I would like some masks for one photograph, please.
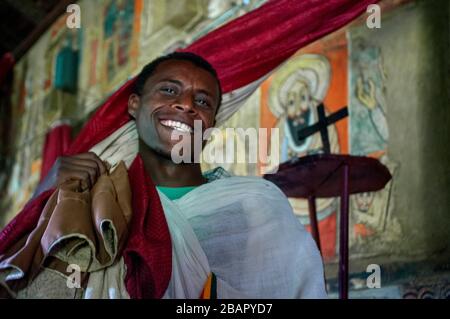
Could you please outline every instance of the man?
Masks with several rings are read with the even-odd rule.
[[[293,214],[287,199],[277,187],[262,178],[232,176],[220,168],[202,175],[199,162],[175,164],[170,151],[178,141],[172,138],[174,129],[192,144],[194,133],[194,121],[201,121],[203,131],[214,126],[216,114],[221,104],[221,87],[215,71],[209,63],[200,57],[190,53],[174,53],[158,59],[147,65],[137,77],[134,93],[129,96],[128,110],[135,122],[138,135],[138,154],[128,166],[133,197],[133,218],[127,246],[121,259],[101,275],[103,288],[118,287],[116,297],[150,296],[169,298],[197,298],[202,294],[224,298],[326,298],[322,263],[319,253],[312,239]],[[61,185],[71,180],[80,180],[90,188],[96,184],[98,178],[108,170],[105,164],[95,153],[85,153],[59,159],[39,191]],[[135,203],[141,201],[140,197],[151,196],[151,181],[157,187],[159,199],[163,209],[163,220],[152,220],[152,224],[160,224],[158,229],[143,235],[137,239],[137,225],[157,216],[157,209],[144,209]],[[152,244],[147,251],[155,256],[150,260],[145,252],[136,257],[136,252],[143,246]],[[109,297],[93,293],[89,285],[84,297]],[[150,278],[151,286],[143,285],[136,273],[141,273],[143,278]],[[164,232],[166,224],[171,237],[152,237]],[[120,286],[125,272],[127,277],[126,291]],[[143,263],[148,264],[144,271],[135,271]],[[171,255],[167,258],[167,244]],[[170,262],[161,265],[161,260]]]

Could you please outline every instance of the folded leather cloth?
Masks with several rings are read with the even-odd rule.
[[[55,280],[59,285],[67,281],[74,269],[81,270],[81,283],[86,284],[89,273],[104,269],[110,266],[119,259],[128,235],[128,229],[132,214],[131,197],[131,191],[126,167],[124,163],[120,162],[113,172],[104,174],[98,178],[97,182],[90,190],[78,180],[71,180],[61,185],[50,197],[42,212],[37,226],[28,234],[24,236],[4,254],[0,256],[0,297],[18,297],[18,292],[25,290],[39,277],[41,282],[50,281],[56,274],[63,280]],[[35,287],[35,291],[39,293],[39,287]],[[26,296],[36,297],[30,294]]]

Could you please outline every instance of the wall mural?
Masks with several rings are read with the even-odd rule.
[[[355,155],[365,155],[376,151],[385,150],[389,135],[386,117],[386,112],[385,89],[384,84],[386,75],[383,68],[381,53],[379,48],[367,46],[362,38],[354,39],[351,45],[351,53],[350,57],[351,69],[351,75],[350,79],[351,83],[350,99],[352,115],[350,119],[351,139],[351,152]]]
[[[377,255],[387,251],[392,247],[391,243],[401,237],[401,228],[393,213],[395,203],[392,198],[392,190],[399,164],[391,161],[387,155],[388,128],[385,114],[386,110],[384,79],[386,75],[383,70],[380,50],[363,44],[359,38],[356,46],[348,43],[344,33],[338,33],[315,43],[301,50],[278,69],[262,85],[256,94],[260,95],[260,110],[249,117],[247,103],[242,110],[225,124],[229,127],[244,127],[279,128],[280,163],[296,157],[324,152],[320,134],[316,133],[302,140],[298,139],[296,133],[303,128],[312,125],[318,121],[317,106],[323,102],[326,114],[330,114],[348,105],[350,117],[328,126],[331,153],[367,156],[376,158],[390,169],[393,178],[384,189],[378,192],[363,193],[351,196],[350,209],[351,220],[350,247],[353,256]],[[338,234],[339,206],[339,198],[322,198],[316,200],[323,255],[326,261],[334,259],[337,255],[336,239]],[[290,198],[289,200],[299,220],[309,228],[308,202],[304,199]],[[228,165],[228,169],[239,173],[253,171],[240,169],[237,165]],[[255,125],[250,119],[258,115],[261,121]],[[348,56],[347,46],[353,48]],[[240,119],[245,115],[247,121]]]
[[[104,65],[105,71],[104,69],[105,82],[108,83],[114,82],[114,79],[120,75],[121,68],[123,68],[132,56],[132,49],[133,42],[138,37],[133,35],[133,27],[135,15],[135,0],[123,0],[121,1],[109,1],[105,3],[103,10],[103,21],[104,49],[103,51],[105,64]],[[135,51],[133,55],[137,55]]]
[[[341,33],[323,41],[319,41],[301,50],[277,70],[262,86],[261,116],[260,127],[278,127],[280,134],[280,163],[295,157],[299,157],[324,152],[320,133],[316,133],[302,140],[298,139],[296,133],[303,128],[318,123],[317,105],[323,103],[326,115],[337,111],[347,105],[347,97],[345,93],[347,89],[347,52],[345,36]],[[334,259],[336,255],[336,242],[337,230],[336,225],[339,202],[337,198],[321,198],[316,200],[316,205],[323,256],[326,261]],[[331,153],[348,153],[347,119],[344,119],[328,126],[328,131]],[[308,201],[304,199],[288,198],[300,221],[309,229]]]
[[[84,1],[80,3],[83,14],[83,24],[90,27],[84,28],[83,45],[86,49],[82,52],[80,72],[78,102],[78,109],[82,119],[91,113],[105,98],[109,94],[117,88],[136,72],[138,65],[140,28],[143,0],[109,0],[104,2]]]
[[[383,190],[376,192],[362,193],[351,196],[351,224],[353,231],[350,241],[351,252],[357,256],[376,255],[389,251],[393,248],[391,244],[401,238],[401,229],[398,221],[393,214],[395,204],[392,194],[392,188],[400,165],[390,160],[387,154],[387,143],[389,136],[388,125],[386,119],[386,106],[385,91],[386,74],[383,67],[382,53],[380,48],[369,45],[362,37],[350,38],[349,46],[350,50],[349,63],[350,83],[349,98],[350,120],[350,152],[354,155],[368,156],[376,158],[382,163],[387,166],[393,177]]]
[[[324,101],[325,97],[329,90],[332,73],[330,63],[326,56],[319,54],[300,54],[290,60],[274,74],[269,87],[269,109],[277,119],[277,126],[280,130],[280,138],[281,148],[280,161],[285,162],[292,158],[322,152],[322,142],[319,134],[314,134],[302,140],[298,139],[297,132],[301,129],[312,125],[318,121],[317,106]],[[316,199],[317,213],[321,235],[330,236],[330,231],[334,238],[335,229],[323,229],[323,221],[329,219],[331,215],[335,218],[338,201],[334,198]],[[289,198],[295,212],[303,224],[309,225],[308,203],[305,199]],[[332,125],[329,129],[330,147],[332,153],[340,153],[340,147],[338,141],[336,128]],[[324,256],[333,257],[335,248],[333,241],[326,240],[322,237]],[[324,109],[329,110],[326,104]]]
[[[61,16],[49,29],[15,67],[15,90],[12,100],[14,106],[13,123],[13,129],[15,133],[15,151],[12,169],[7,188],[7,194],[3,204],[7,207],[4,220],[8,220],[21,209],[31,196],[40,178],[42,149],[46,132],[56,122],[64,117],[76,114],[76,89],[78,70],[78,62],[77,57],[80,49],[81,29],[69,29],[65,27],[66,16]],[[43,61],[38,64],[34,61]]]

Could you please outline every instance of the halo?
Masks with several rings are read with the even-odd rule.
[[[314,54],[303,54],[295,56],[287,61],[284,65],[275,72],[269,90],[269,106],[272,113],[277,117],[282,116],[285,112],[283,105],[283,101],[287,100],[287,94],[292,84],[298,81],[306,83],[310,91],[313,98],[318,101],[323,101],[329,88],[331,73],[330,65],[327,58],[322,55]]]

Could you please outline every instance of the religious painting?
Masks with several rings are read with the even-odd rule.
[[[350,83],[351,89],[349,97],[351,106],[350,128],[351,132],[350,140],[351,152],[354,155],[364,155],[369,153],[386,149],[389,133],[386,119],[385,82],[386,75],[383,66],[380,48],[367,45],[362,38],[357,38],[350,41]]]
[[[105,99],[109,95],[117,89],[137,71],[139,54],[139,41],[143,4],[143,0],[110,0],[106,1],[80,1],[81,11],[83,12],[82,25],[89,27],[83,28],[82,44],[83,48],[81,58],[82,62],[80,68],[79,92],[77,96],[78,112],[82,118],[89,116]]]
[[[142,4],[142,0],[112,0],[106,2],[103,6],[103,20],[102,24],[103,38],[102,63],[103,61],[103,76],[102,80],[105,85],[104,87],[108,93],[113,88],[126,80],[137,66],[138,45],[137,41],[139,36],[140,19]]]
[[[81,29],[83,30],[82,43],[83,49],[81,53],[81,60],[83,61],[80,65],[79,83],[77,98],[77,106],[80,116],[84,117],[100,105],[104,98],[105,94],[102,85],[102,74],[103,62],[102,58],[103,46],[103,29],[102,22],[99,15],[99,8],[103,8],[103,5],[97,1],[82,1],[80,4],[83,15],[82,24],[90,27]]]
[[[77,109],[76,96],[78,88],[80,53],[83,50],[81,42],[82,34],[82,29],[73,29],[67,28],[66,24],[67,14],[60,17],[50,28],[46,35],[48,38],[44,55],[45,67],[42,102],[44,118],[45,132],[57,121],[62,117],[77,118],[78,114]]]
[[[139,52],[138,63],[139,69],[160,55],[173,52],[177,49],[187,46],[192,40],[192,34],[195,34],[197,26],[206,18],[206,13],[207,7],[205,1],[199,0],[168,0],[166,1],[143,1],[143,7],[141,21],[139,44]]]
[[[331,71],[330,61],[323,55],[319,54],[304,54],[296,55],[274,74],[269,86],[269,106],[272,113],[277,119],[277,126],[280,132],[280,159],[282,163],[294,158],[322,152],[322,142],[320,134],[314,134],[304,139],[299,139],[298,134],[300,130],[313,125],[318,121],[317,107],[323,102],[330,85]],[[334,198],[316,199],[318,224],[327,219],[336,212],[338,202]],[[309,225],[308,203],[305,199],[289,198],[290,202],[295,212],[303,224]],[[336,129],[332,126],[329,130],[331,153],[339,153],[339,146]],[[334,247],[328,246],[329,240],[323,243],[327,256],[334,256]],[[323,235],[328,235],[328,229],[325,234]]]
[[[323,41],[319,41],[301,50],[278,69],[262,86],[261,121],[261,127],[279,127],[280,143],[280,163],[291,159],[324,152],[324,145],[319,131],[305,138],[299,138],[299,131],[315,124],[319,121],[318,107],[323,104],[326,116],[347,106],[347,97],[345,93],[347,89],[347,55],[346,40],[343,34],[337,34]],[[326,261],[334,259],[336,255],[336,233],[337,212],[339,208],[339,201],[335,198],[317,198],[316,205],[323,256]],[[330,152],[335,154],[348,153],[347,121],[345,118],[332,124],[327,127],[329,139]],[[295,212],[301,222],[309,229],[309,215],[308,200],[300,198],[288,198]]]
[[[23,89],[20,100],[23,105],[23,111],[17,116],[17,138],[15,142],[15,152],[14,169],[10,181],[8,192],[10,196],[14,197],[14,204],[20,207],[28,199],[24,194],[30,192],[35,186],[39,179],[39,172],[32,168],[38,168],[40,161],[43,141],[42,136],[46,133],[47,125],[44,103],[46,95],[50,90],[44,90],[46,76],[45,67],[46,63],[33,63],[33,61],[43,60],[48,44],[48,37],[43,37],[23,59],[26,70],[22,78],[16,79],[23,82]]]
[[[326,57],[316,54],[301,54],[292,59],[275,74],[271,82],[270,89],[270,99],[269,103],[272,113],[278,118],[279,122],[278,126],[281,132],[281,162],[284,162],[293,157],[317,153],[321,152],[322,142],[319,134],[314,134],[303,139],[298,136],[301,130],[314,124],[318,121],[318,115],[316,109],[323,101],[329,87],[331,74],[329,62]],[[339,153],[339,145],[337,141],[337,134],[335,128],[331,127],[330,132],[332,153]]]
[[[350,151],[352,155],[375,157],[388,168],[393,178],[383,189],[377,192],[363,193],[352,195],[350,199],[350,224],[351,228],[349,244],[352,255],[361,257],[390,252],[393,248],[392,244],[401,240],[401,228],[397,219],[393,214],[395,203],[393,199],[392,190],[400,164],[395,162],[388,157],[387,148],[389,133],[386,117],[387,102],[385,97],[386,89],[386,73],[384,69],[381,49],[368,43],[364,37],[350,35],[349,42],[350,53],[349,66],[350,88],[349,92],[350,126]]]
[[[18,212],[29,199],[40,179],[40,174],[42,151],[45,135],[54,123],[64,116],[70,117],[76,115],[76,97],[75,92],[68,92],[62,87],[58,87],[58,83],[68,84],[64,80],[71,80],[71,87],[76,90],[77,82],[78,62],[65,60],[67,51],[76,55],[80,49],[79,43],[81,30],[66,28],[66,15],[62,15],[43,35],[19,62],[20,67],[16,67],[17,74],[15,87],[20,87],[20,95],[14,97],[16,105],[14,129],[16,133],[14,163],[8,184],[6,198],[9,203],[9,208],[5,222],[14,214]]]
[[[402,231],[399,222],[393,213],[395,208],[395,203],[392,196],[394,184],[399,165],[389,160],[387,156],[383,153],[377,158],[377,154],[369,155],[376,158],[389,169],[393,177],[382,190],[375,192],[367,192],[356,194],[350,196],[350,227],[353,231],[350,232],[349,244],[352,255],[362,257],[377,254],[385,252],[389,253],[393,248],[392,244],[401,239]]]

